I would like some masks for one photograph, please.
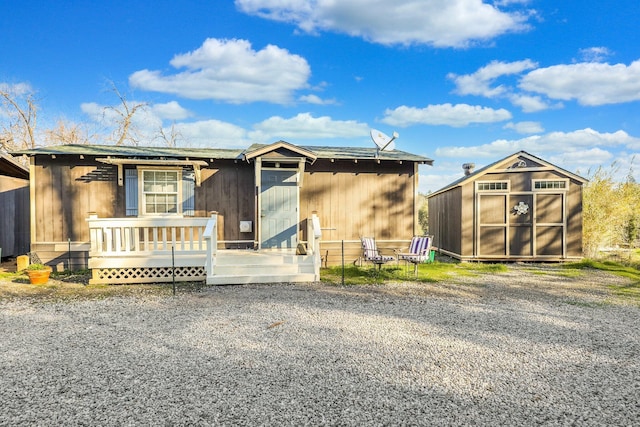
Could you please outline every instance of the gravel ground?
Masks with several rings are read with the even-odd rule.
[[[430,285],[411,284],[347,287],[321,285],[255,285],[218,287],[170,296],[128,296],[94,300],[33,302],[14,300],[0,302],[0,425],[355,425],[640,425],[640,307],[607,303],[604,291],[590,292],[589,282],[621,281],[598,272],[578,280],[551,274],[532,274],[528,269],[510,269],[509,273],[464,279],[463,283]]]

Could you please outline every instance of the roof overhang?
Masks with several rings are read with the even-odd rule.
[[[96,158],[96,161],[107,164],[116,165],[118,168],[118,184],[122,187],[124,180],[122,170],[123,165],[157,166],[189,166],[193,168],[195,175],[195,183],[198,188],[201,184],[201,173],[200,168],[208,166],[207,162],[203,160],[161,159],[142,159],[120,158],[109,158]]]
[[[29,180],[29,169],[16,162],[9,154],[0,153],[0,174],[3,175],[21,179]]]
[[[284,141],[278,141],[278,142],[261,147],[244,153],[244,160],[248,162],[258,157],[263,157],[273,152],[284,149],[296,154],[292,157],[304,157],[308,162],[313,163],[316,161],[317,157],[313,152]]]

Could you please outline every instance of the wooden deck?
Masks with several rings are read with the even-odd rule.
[[[102,218],[92,215],[87,219],[91,238],[88,266],[92,271],[91,284],[113,284],[150,283],[180,281],[203,281],[211,285],[284,282],[311,282],[319,280],[320,258],[319,244],[321,236],[319,218],[315,215],[307,221],[309,241],[305,242],[307,247],[307,255],[296,255],[294,251],[218,250],[217,215],[213,214],[210,218]]]

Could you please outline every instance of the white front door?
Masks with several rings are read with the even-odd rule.
[[[260,236],[261,248],[295,248],[297,244],[298,212],[298,199],[297,170],[288,170],[261,170],[261,199],[260,203],[261,209],[261,225]]]

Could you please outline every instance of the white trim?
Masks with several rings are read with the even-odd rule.
[[[501,193],[509,193],[511,187],[510,180],[479,180],[475,182],[475,188],[477,192],[482,193],[498,194]],[[494,189],[480,189],[480,184],[502,184],[506,182],[506,188]]]
[[[170,167],[162,167],[138,166],[138,217],[182,217],[182,168]],[[177,192],[165,193],[166,194],[176,194],[176,213],[147,213],[147,209],[144,188],[144,173],[149,171],[160,172],[169,172],[178,174],[176,182]]]
[[[531,179],[531,188],[533,192],[545,192],[556,193],[560,192],[564,193],[568,191],[570,183],[569,179],[563,178],[558,178],[554,179]],[[540,188],[536,188],[535,185],[539,182],[564,182],[564,187]]]

